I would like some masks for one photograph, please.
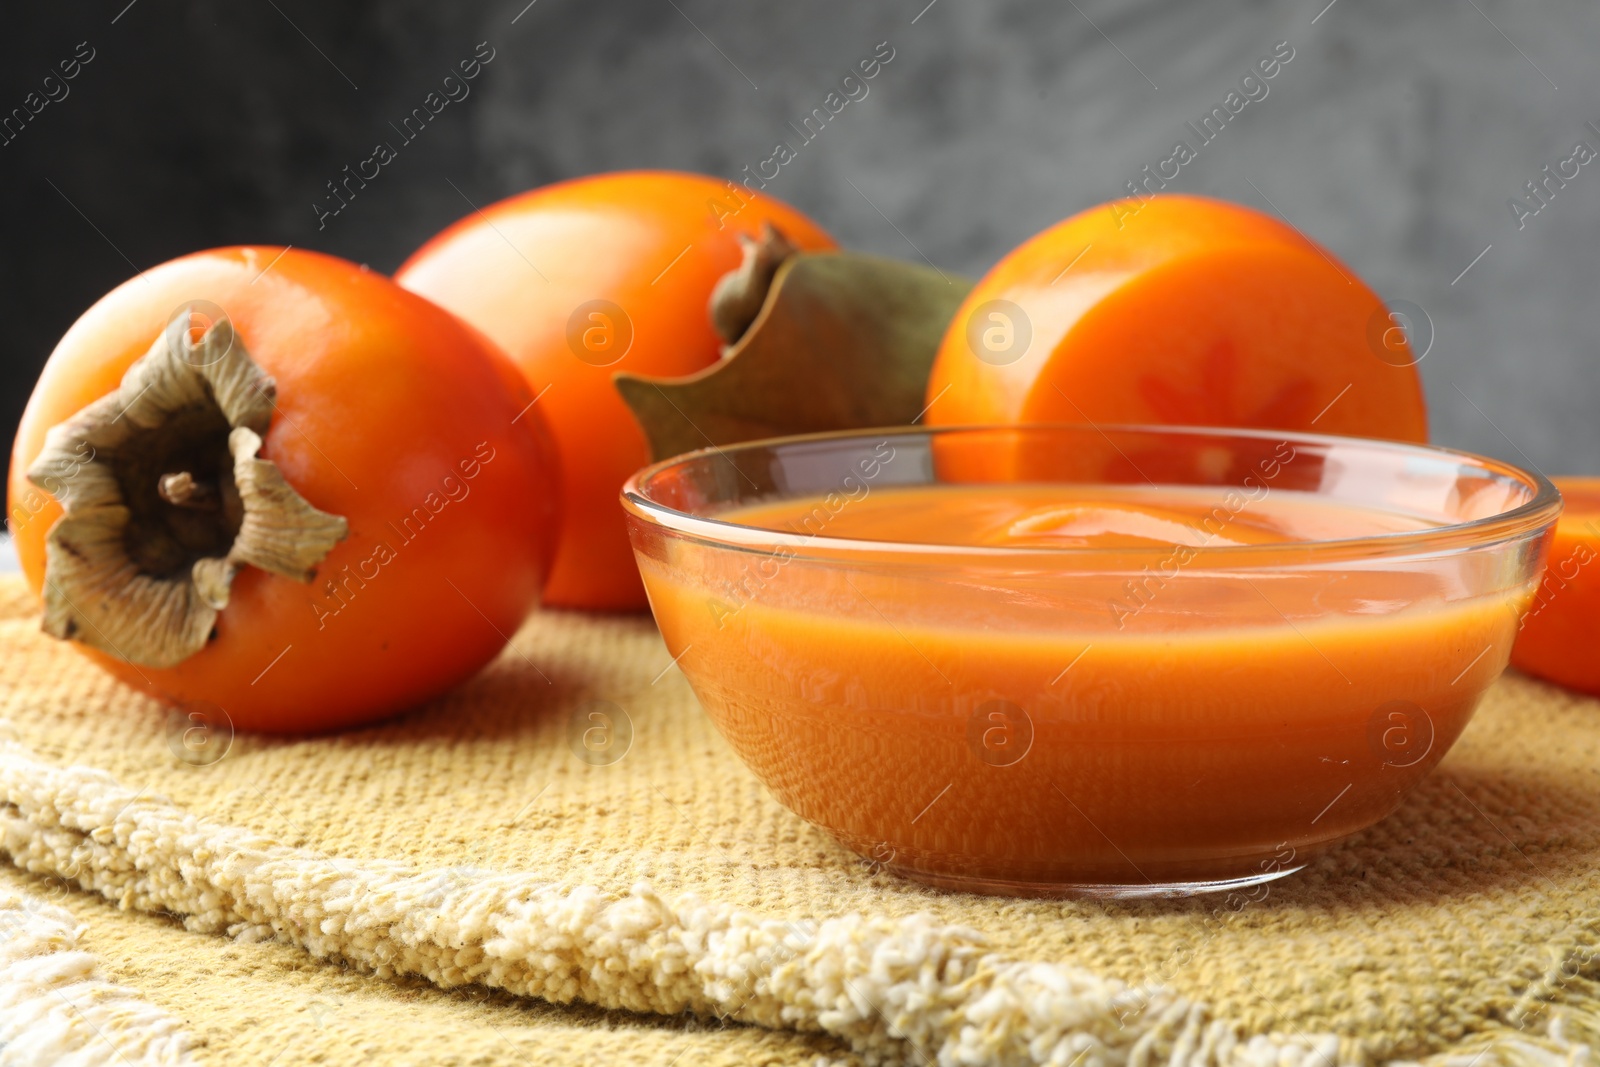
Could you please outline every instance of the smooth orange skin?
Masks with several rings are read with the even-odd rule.
[[[1275,218],[1241,206],[1197,196],[1156,196],[1130,217],[1128,202],[1091,208],[1039,234],[1004,257],[974,288],[946,332],[929,381],[927,423],[945,425],[1045,422],[1146,423],[1298,429],[1422,442],[1428,437],[1421,380],[1414,366],[1393,366],[1412,358],[1403,331],[1386,331],[1390,362],[1380,359],[1369,333],[1374,317],[1387,314],[1380,297],[1317,246]],[[1001,366],[979,359],[968,340],[968,321],[977,307],[996,298],[1013,302],[1029,317],[1032,342],[1016,361]]]
[[[647,606],[617,496],[626,477],[650,461],[648,442],[611,380],[618,371],[665,376],[687,375],[715,363],[721,351],[706,310],[713,285],[742,260],[737,233],[755,234],[770,220],[797,246],[810,251],[835,247],[834,240],[798,210],[744,188],[747,205],[720,223],[712,204],[737,207],[726,182],[705,176],[661,171],[637,171],[598,175],[560,183],[509,198],[466,217],[425,244],[395,274],[396,281],[458,314],[501,344],[528,377],[557,441],[564,483],[561,526],[554,565],[545,593],[546,604],[586,609],[637,610]],[[621,307],[633,325],[633,343],[620,362],[598,367],[577,358],[568,340],[568,321],[580,305],[601,298]]]
[[[1565,509],[1557,523],[1544,576],[1524,616],[1510,662],[1518,669],[1575,690],[1600,696],[1600,477],[1563,477],[1553,479],[1565,499]]]
[[[553,538],[557,494],[554,449],[536,411],[512,421],[531,398],[525,383],[494,345],[452,316],[372,271],[319,253],[244,246],[197,253],[149,270],[103,297],[70,328],[50,357],[25,411],[11,456],[9,518],[24,575],[37,592],[44,582],[46,533],[61,512],[55,501],[24,478],[49,428],[113,389],[182,303],[202,298],[222,307],[258,364],[278,381],[277,407],[262,450],[311,504],[349,519],[350,534],[324,560],[310,585],[246,566],[237,577],[211,644],[171,669],[139,667],[89,649],[83,651],[121,679],[169,701],[215,704],[238,729],[278,732],[320,731],[366,722],[418,704],[465,679],[494,657],[537,601]],[[395,529],[416,506],[432,516],[409,543]],[[471,480],[459,466],[492,449]],[[380,541],[389,545],[394,557],[375,566],[370,562]],[[330,579],[344,587],[343,604],[327,592]]]

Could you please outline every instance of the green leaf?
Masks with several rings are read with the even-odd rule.
[[[718,363],[687,377],[657,377],[618,373],[614,383],[642,426],[656,460],[700,448],[788,434],[908,424],[922,414],[927,380],[946,327],[974,282],[914,264],[846,252],[798,255],[782,263],[756,321]]]

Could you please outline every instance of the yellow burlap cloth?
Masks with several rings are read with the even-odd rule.
[[[373,729],[311,740],[242,737],[212,766],[185,766],[170,751],[166,714],[37,631],[32,601],[15,578],[0,583],[0,848],[11,863],[0,867],[0,1063],[660,1064],[841,1062],[1282,1065],[1432,1060],[1441,1065],[1590,1063],[1600,1029],[1600,874],[1600,705],[1516,676],[1501,681],[1445,764],[1394,816],[1264,893],[1163,902],[1042,902],[946,894],[902,882],[849,854],[771,800],[714,732],[648,619],[548,613],[533,619],[496,663],[450,698]],[[572,747],[597,699],[615,703],[632,721],[632,747],[614,764],[585,763]]]

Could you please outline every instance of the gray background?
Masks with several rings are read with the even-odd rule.
[[[1509,0],[1123,2],[732,2],[728,0],[551,0],[440,4],[250,0],[226,3],[115,2],[17,13],[0,47],[0,105],[9,110],[81,39],[98,51],[65,100],[46,109],[0,156],[1,427],[8,436],[38,368],[61,331],[102,292],[140,269],[193,249],[242,241],[295,243],[392,270],[423,238],[478,205],[554,179],[608,169],[661,165],[730,176],[757,162],[881,40],[897,52],[861,102],[852,104],[769,186],[853,246],[976,274],[1041,227],[1121,192],[1123,182],[1156,161],[1278,41],[1288,40],[1296,57],[1170,188],[1237,200],[1279,214],[1325,245],[1385,295],[1424,307],[1437,334],[1424,362],[1435,440],[1562,472],[1600,471],[1600,420],[1594,418],[1600,339],[1593,289],[1600,258],[1600,160],[1587,167],[1519,232],[1506,201],[1583,139],[1600,150],[1600,67],[1600,6],[1578,0],[1514,6]],[[320,233],[311,204],[345,163],[354,164],[483,40],[498,52],[466,101],[452,105]]]

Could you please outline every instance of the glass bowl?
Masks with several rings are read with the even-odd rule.
[[[666,645],[728,743],[782,803],[876,865],[932,884],[980,892],[1106,896],[1174,895],[1253,885],[1299,870],[1315,853],[1383,819],[1444,756],[1507,661],[1521,613],[1538,579],[1561,498],[1548,480],[1491,459],[1429,446],[1295,433],[1201,428],[1049,426],[869,430],[768,440],[687,454],[638,471],[621,493],[638,564]],[[1188,545],[963,544],[935,519],[915,541],[840,537],[846,511],[878,493],[875,509],[900,508],[909,488],[953,485],[991,493],[1060,485],[1062,495],[1128,492],[1148,484],[1212,506]],[[1249,544],[1213,534],[1251,512],[1292,505],[1330,516],[1374,510],[1396,517],[1396,529],[1363,535]],[[802,498],[812,501],[781,530],[742,522],[730,511]]]

